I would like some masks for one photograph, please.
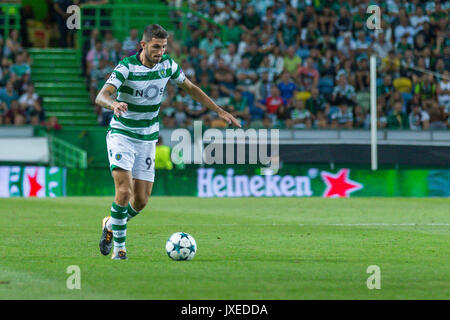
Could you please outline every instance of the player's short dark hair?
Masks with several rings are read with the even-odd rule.
[[[149,25],[144,29],[143,38],[144,41],[150,41],[154,38],[161,39],[167,39],[169,36],[169,34],[161,25],[157,24],[152,24],[150,25]]]

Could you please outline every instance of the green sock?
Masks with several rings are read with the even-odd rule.
[[[127,210],[127,221],[128,221],[140,213],[140,212],[135,210],[131,205],[131,203],[128,203]]]
[[[111,208],[111,219],[114,244],[114,253],[116,253],[120,250],[126,250],[125,245],[126,236],[127,220],[127,207],[118,206],[114,201]]]

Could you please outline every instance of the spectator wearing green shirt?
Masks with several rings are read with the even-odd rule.
[[[404,35],[402,35],[400,42],[398,42],[395,48],[396,52],[399,53],[403,54],[408,50],[413,50],[413,46],[412,45],[408,43],[408,37],[405,33]]]
[[[421,81],[414,86],[414,93],[420,95],[423,105],[424,108],[426,109],[432,106],[433,99],[436,99],[436,83],[434,82],[433,75],[431,74],[424,74],[421,79]]]
[[[343,103],[342,102],[339,106],[338,110],[330,115],[331,121],[331,127],[334,128],[353,128],[353,112],[348,108],[347,104]]]
[[[25,52],[21,52],[23,53],[19,53],[16,57],[16,61],[10,68],[10,72],[16,76],[19,80],[23,80],[24,75],[29,75],[31,74],[31,70],[30,66],[25,60]]]
[[[249,50],[241,57],[249,59],[250,63],[250,67],[255,70],[259,67],[264,57],[264,55],[260,50],[257,43],[253,42],[250,46]]]
[[[310,128],[312,123],[311,118],[311,112],[306,109],[304,100],[300,99],[293,99],[290,104],[291,105],[290,114],[290,118],[285,121],[285,123],[288,128]]]
[[[11,75],[10,74],[10,68],[12,64],[12,63],[7,57],[3,57],[1,61],[0,72],[0,86],[4,87],[9,80]]]
[[[296,47],[292,46],[287,49],[286,56],[283,58],[285,70],[289,72],[292,76],[294,76],[302,62],[301,58],[295,54],[295,48]]]
[[[222,47],[222,45],[221,41],[215,38],[214,39],[214,35],[213,31],[209,30],[207,33],[206,38],[200,41],[199,48],[202,52],[204,56],[210,56],[214,51],[216,47]]]
[[[1,88],[0,91],[0,101],[4,102],[6,105],[9,110],[11,107],[11,102],[19,99],[19,97],[16,91],[14,90],[13,83],[12,81],[8,81],[5,88]]]
[[[229,109],[231,110],[233,115],[238,118],[245,121],[244,125],[245,127],[245,123],[249,123],[251,119],[250,118],[250,113],[249,108],[248,101],[247,97],[243,96],[242,91],[240,90],[235,90],[234,94],[231,98],[229,103],[231,108]]]
[[[313,88],[311,91],[311,95],[306,101],[306,108],[312,113],[313,117],[320,111],[324,112],[326,115],[329,111],[329,104],[323,96],[319,92],[318,88]]]
[[[308,46],[309,48],[313,48],[318,47],[319,38],[321,37],[321,33],[319,29],[317,29],[316,23],[312,21],[310,22],[309,22],[306,29],[302,34],[302,38]]]
[[[241,19],[241,24],[242,30],[243,28],[245,32],[251,32],[258,31],[261,22],[261,18],[260,17],[256,12],[253,6],[249,5],[246,10]]]
[[[322,13],[318,18],[320,29],[323,34],[332,34],[336,17],[335,13],[331,9],[330,7],[326,6],[324,6]]]
[[[227,29],[225,35],[226,36],[224,40],[226,42],[230,42],[235,44],[236,45],[240,42],[241,36],[243,32],[241,26],[237,25],[235,20],[230,18],[227,22]]]
[[[366,22],[368,17],[368,13],[367,15],[366,10],[367,9],[365,5],[360,5],[356,14],[352,17],[352,23],[353,26],[352,31],[353,35],[355,38],[359,31],[363,31],[366,26]]]
[[[250,68],[250,63],[249,59],[243,57],[240,67],[237,69],[236,74],[238,89],[240,89],[247,92],[253,92],[255,84],[258,79],[258,75],[254,69]]]
[[[355,100],[356,95],[354,87],[352,85],[348,84],[347,79],[345,74],[341,74],[338,79],[337,85],[335,86],[333,92],[332,97],[331,99],[334,105],[346,104],[350,104],[353,105]]]
[[[155,160],[155,169],[158,170],[172,170],[173,168],[173,164],[171,160],[171,151],[170,147],[163,144],[163,140],[161,136],[160,135],[156,144],[155,153],[156,153]]]
[[[295,23],[295,22],[291,16],[288,16],[286,24],[279,28],[277,34],[277,42],[282,48],[286,48],[287,47],[292,46],[295,44],[297,40],[297,36],[300,36],[298,28]]]
[[[409,123],[408,116],[403,110],[402,102],[397,100],[394,104],[394,109],[391,115],[388,116],[387,123],[387,128],[392,129],[407,129]]]
[[[3,57],[11,58],[16,54],[17,54],[22,50],[22,46],[19,39],[19,34],[18,30],[14,29],[10,31],[9,37],[6,40],[3,47]]]
[[[377,95],[378,97],[382,97],[385,101],[388,101],[391,97],[394,91],[394,89],[392,81],[392,77],[390,74],[386,74],[383,79],[383,83],[381,85],[377,86]]]
[[[170,56],[173,60],[178,62],[179,63],[187,59],[188,56],[187,47],[183,46],[182,48],[179,42],[173,41],[172,44],[170,52]]]

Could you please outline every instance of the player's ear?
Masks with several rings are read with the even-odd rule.
[[[140,44],[142,49],[145,49],[146,43],[146,41],[142,40],[141,39]]]

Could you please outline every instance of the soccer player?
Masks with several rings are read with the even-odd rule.
[[[158,24],[153,24],[146,27],[140,42],[141,49],[135,55],[127,57],[120,61],[97,96],[95,101],[99,106],[113,110],[114,114],[109,126],[106,139],[110,166],[115,186],[115,197],[111,209],[111,216],[105,217],[102,222],[102,233],[99,245],[102,255],[108,255],[114,245],[112,260],[127,260],[125,244],[127,222],[138,214],[146,205],[152,190],[155,173],[154,167],[155,157],[155,147],[158,139],[159,125],[159,108],[165,87],[170,79],[183,89],[194,99],[215,112],[228,123],[241,127],[237,119],[214,103],[202,90],[187,78],[177,63],[164,53],[167,46],[168,32]]]

